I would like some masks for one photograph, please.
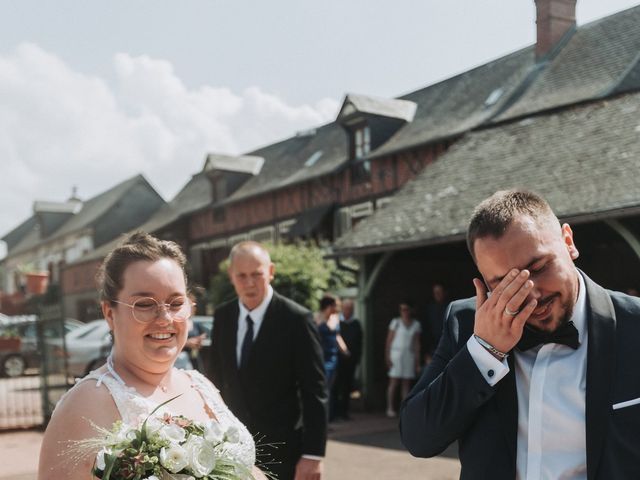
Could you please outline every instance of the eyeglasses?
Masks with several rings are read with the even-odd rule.
[[[139,322],[145,324],[152,322],[158,318],[161,314],[162,308],[171,320],[177,322],[184,322],[190,317],[195,304],[186,297],[181,296],[175,297],[168,303],[162,303],[151,297],[143,297],[137,299],[131,304],[115,300],[111,300],[115,303],[127,306],[131,308],[134,319]]]

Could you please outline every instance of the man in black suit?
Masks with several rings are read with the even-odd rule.
[[[352,299],[345,299],[342,303],[342,311],[340,323],[340,334],[347,348],[347,352],[339,352],[337,373],[332,394],[332,398],[334,410],[334,417],[349,420],[350,404],[350,397],[354,387],[356,370],[361,358],[363,333],[362,328],[358,319],[354,317],[354,304]]]
[[[429,363],[438,344],[442,331],[442,326],[447,308],[448,304],[446,291],[443,285],[439,283],[435,283],[432,287],[432,297],[433,301],[427,305],[425,319],[421,322],[422,330],[421,344],[425,366]]]
[[[441,341],[428,368],[405,401],[401,410],[401,433],[403,442],[413,455],[427,457],[439,454],[452,442],[458,440],[462,479],[640,479],[640,375],[636,374],[640,359],[640,300],[601,288],[572,264],[579,255],[568,223],[561,226],[545,200],[526,191],[501,191],[488,198],[476,208],[469,225],[466,242],[484,281],[475,278],[476,298],[453,302],[447,313]]]
[[[279,480],[319,480],[322,475],[322,461],[325,451],[327,424],[327,394],[321,345],[311,312],[275,292],[270,284],[276,270],[265,248],[257,242],[243,242],[233,247],[230,254],[229,276],[239,298],[216,308],[211,350],[211,379],[232,411],[248,428],[256,440],[258,451],[258,463],[265,462],[264,468],[276,475]]]

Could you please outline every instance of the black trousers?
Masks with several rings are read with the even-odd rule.
[[[350,393],[354,390],[355,380],[355,372],[357,367],[357,363],[349,359],[341,359],[338,365],[336,377],[331,394],[332,412],[332,418],[341,417],[348,418],[350,409]]]

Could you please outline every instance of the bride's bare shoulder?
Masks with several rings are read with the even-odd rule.
[[[65,478],[69,479],[82,478],[87,478],[87,473],[93,461],[91,455],[81,458],[76,458],[70,463],[68,454],[72,449],[73,442],[100,436],[96,426],[110,429],[111,425],[120,418],[117,408],[107,388],[103,384],[98,386],[97,379],[85,379],[76,385],[64,395],[55,410],[45,432],[40,454],[39,478]],[[84,476],[75,477],[76,472],[83,472]]]

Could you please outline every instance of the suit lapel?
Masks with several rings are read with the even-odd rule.
[[[510,371],[500,382],[495,394],[495,398],[498,415],[502,418],[501,422],[507,443],[510,456],[510,464],[513,468],[514,475],[515,477],[517,434],[517,420],[518,416],[517,395],[513,354],[511,354],[507,359]]]
[[[588,305],[587,322],[588,330],[587,373],[586,398],[586,436],[587,474],[589,480],[594,479],[598,468],[607,426],[612,373],[614,369],[615,340],[616,316],[609,294],[601,287],[582,274],[585,281]]]
[[[229,331],[228,336],[229,340],[226,346],[227,352],[226,356],[229,360],[233,372],[238,372],[237,355],[237,350],[236,352],[237,342],[238,321],[239,313],[239,306],[237,302],[234,302],[231,311],[231,317],[229,320]]]

